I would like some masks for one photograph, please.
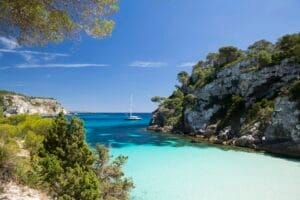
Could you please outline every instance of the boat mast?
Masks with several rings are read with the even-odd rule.
[[[132,116],[132,112],[133,108],[132,110],[133,104],[133,96],[131,93],[130,100],[130,111],[129,109],[130,118]]]

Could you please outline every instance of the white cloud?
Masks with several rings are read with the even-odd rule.
[[[21,50],[11,49],[6,49],[0,48],[0,54],[10,53],[13,54],[17,54],[23,57],[25,61],[33,63],[37,62],[40,60],[49,61],[54,59],[57,57],[66,57],[70,55],[62,53],[60,53],[40,52],[40,51]]]
[[[48,64],[23,64],[17,65],[14,67],[19,68],[76,68],[93,67],[107,67],[110,65],[104,64],[96,64],[78,63],[71,64],[59,63],[52,63]]]
[[[192,67],[198,63],[195,62],[186,62],[179,64],[178,67]]]
[[[156,62],[140,61],[135,61],[131,63],[128,65],[131,67],[150,68],[153,68],[167,66],[167,63],[161,62]]]
[[[44,56],[52,56],[59,57],[57,56],[63,57],[70,56],[67,54],[61,53],[57,53],[41,52],[37,51],[21,50],[5,49],[1,48],[3,49],[0,49],[0,52],[3,53],[9,53],[22,54],[20,55],[25,54],[37,55]]]
[[[17,41],[15,41],[17,40],[13,38],[9,38],[0,36],[0,42],[5,48],[10,49],[14,49],[19,47],[19,45]]]
[[[37,58],[36,60],[32,54],[23,53],[25,54],[21,54],[24,59],[28,62],[37,62]]]
[[[49,61],[54,59],[57,57],[64,57],[69,56],[68,54],[60,53],[41,52],[39,51],[21,50],[17,49],[17,48],[21,47],[16,40],[17,39],[12,38],[2,37],[0,35],[0,46],[4,47],[2,48],[0,48],[0,58],[1,56],[1,55],[9,53],[12,54],[17,54],[23,57],[25,61],[33,63],[37,62],[41,60],[45,61]]]

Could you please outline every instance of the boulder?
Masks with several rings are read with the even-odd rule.
[[[256,148],[256,144],[257,144],[261,141],[256,137],[255,137],[252,135],[244,135],[240,137],[234,141],[234,145],[244,147]]]

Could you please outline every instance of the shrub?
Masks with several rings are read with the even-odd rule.
[[[300,33],[295,33],[297,34],[289,34],[284,36],[280,38],[276,44],[276,51],[272,57],[273,58],[273,62],[276,64],[280,63],[281,61],[282,60],[286,58],[295,58],[295,62],[296,60],[299,64],[300,62]]]
[[[16,168],[16,173],[15,171],[16,177],[18,182],[31,187],[36,188],[41,185],[41,176],[38,172],[38,166],[36,162],[37,157],[35,156],[30,157],[32,158],[26,157],[18,158]]]
[[[259,41],[258,41],[248,47],[248,50],[250,50],[250,52],[254,52],[254,53],[262,51],[265,51],[271,53],[274,49],[274,45],[270,42],[266,40],[261,40]]]
[[[258,60],[259,66],[260,68],[269,66],[272,62],[272,55],[266,51],[260,51],[258,55]]]
[[[118,160],[118,159],[109,164],[109,158],[108,151],[102,147],[101,154],[98,152],[97,158],[89,148],[85,142],[85,133],[82,122],[77,118],[72,118],[69,122],[61,113],[54,121],[50,130],[43,142],[43,147],[40,152],[41,157],[40,161],[42,180],[47,183],[51,189],[53,196],[59,199],[104,199],[102,200],[118,199],[123,200],[128,196],[128,192],[130,188],[128,184],[131,183],[128,179],[124,178],[121,168],[126,159]],[[107,155],[104,155],[103,151],[107,152]]]
[[[196,101],[196,97],[192,94],[188,94],[184,97],[183,106],[186,107],[193,107],[193,105],[194,105]]]
[[[71,167],[66,168],[63,174],[61,172],[58,182],[60,184],[60,188],[56,191],[60,191],[58,193],[58,199],[60,200],[71,199],[81,199],[94,200],[99,199],[100,191],[100,184],[98,179],[96,175],[92,169],[86,169],[81,166],[77,164],[75,164],[75,166],[71,168]]]
[[[108,150],[103,147],[107,155],[102,154],[101,159],[97,153],[97,163],[96,156],[89,148],[85,141],[85,131],[82,123],[79,119],[75,118],[68,120],[61,114],[53,120],[42,118],[36,115],[29,116],[25,115],[18,115],[6,118],[0,118],[0,181],[9,181],[13,178],[18,182],[33,187],[40,187],[50,192],[49,195],[56,199],[87,199],[92,200],[96,199],[111,200],[111,199],[120,200],[128,199],[128,192],[133,186],[131,179],[125,178],[121,168],[127,158],[122,156],[111,162],[109,158]],[[24,147],[31,152],[30,156],[22,157],[18,156],[20,140],[25,139]],[[102,158],[103,165],[96,166]],[[97,175],[101,170],[102,176]],[[19,135],[24,137],[14,137]],[[175,94],[180,96],[180,93]]]
[[[101,192],[100,199],[108,200],[112,199],[121,200],[125,200],[129,199],[128,191],[130,191],[134,186],[132,180],[124,177],[124,173],[121,170],[127,159],[128,158],[123,156],[119,156],[113,161],[109,163],[109,152],[107,148],[102,145],[97,145],[96,147],[97,157],[96,166],[95,170],[101,184]]]
[[[42,148],[43,144],[44,137],[41,135],[39,135],[32,131],[28,131],[28,132],[25,137],[25,147],[30,150],[32,154],[35,154]]]
[[[274,102],[275,101],[271,100],[264,99],[260,101],[253,104],[247,112],[246,115],[246,122],[256,121],[267,122],[270,118],[274,108]]]
[[[26,117],[26,115],[22,114],[18,114],[20,115],[14,115],[8,118],[8,123],[12,125],[18,125],[20,122],[25,121]]]
[[[159,104],[163,102],[166,98],[165,97],[155,96],[151,98],[151,101],[154,103],[159,103]]]
[[[225,66],[225,65],[237,60],[242,54],[240,50],[238,48],[231,46],[227,46],[219,49],[218,64],[221,67]]]
[[[16,168],[15,157],[15,147],[7,142],[7,141],[0,140],[0,183],[3,182],[5,182],[10,180],[15,177],[14,176]]]
[[[296,62],[300,64],[300,44],[298,44],[294,47],[293,52],[294,56],[295,54],[295,58]]]
[[[204,63],[210,67],[214,67],[213,68],[217,66],[218,65],[218,61],[219,55],[218,53],[208,53],[206,57],[206,62]],[[196,67],[200,65],[201,67],[202,63],[201,60],[196,66]]]
[[[18,130],[17,127],[9,124],[0,124],[0,137],[8,137],[6,138],[14,137],[18,134]]]
[[[188,83],[189,78],[189,74],[187,72],[183,71],[182,71],[178,73],[177,78],[180,83],[184,86],[186,86]]]
[[[82,121],[77,118],[72,118],[69,123],[65,118],[62,113],[54,120],[54,123],[48,135],[46,135],[43,143],[46,152],[57,156],[58,159],[61,160],[64,167],[73,167],[76,163],[82,166],[88,166],[93,164],[94,160],[93,154],[88,147],[85,141],[85,132]]]
[[[200,88],[209,82],[213,79],[214,69],[213,67],[203,68],[204,67],[199,67],[195,66],[193,69],[192,76],[190,77],[194,78],[192,80],[192,84],[196,85],[195,86],[195,88]]]

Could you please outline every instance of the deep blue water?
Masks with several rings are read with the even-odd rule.
[[[131,193],[131,200],[254,200],[300,200],[300,162],[279,158],[257,153],[253,153],[231,150],[225,150],[208,145],[202,144],[192,144],[176,137],[164,134],[149,132],[146,128],[150,120],[151,114],[138,114],[144,119],[140,121],[125,121],[126,114],[122,113],[106,114],[108,113],[86,114],[79,114],[79,117],[84,120],[87,132],[86,137],[87,142],[93,147],[96,143],[104,144],[110,147],[113,155],[124,155],[129,157],[128,161],[124,167],[125,174],[133,179],[136,187]]]
[[[79,117],[84,120],[87,133],[86,138],[88,143],[92,146],[94,146],[98,143],[104,144],[113,148],[122,148],[134,145],[142,145],[165,146],[173,146],[192,145],[188,143],[181,140],[176,137],[164,134],[147,131],[146,128],[150,121],[151,117],[151,113],[141,113],[137,115],[143,118],[142,120],[134,121],[128,121],[123,119],[127,117],[125,113],[112,113],[90,114],[86,114],[80,114]]]

